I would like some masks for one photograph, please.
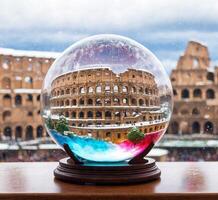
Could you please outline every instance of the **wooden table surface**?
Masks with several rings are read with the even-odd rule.
[[[0,163],[0,200],[7,199],[25,200],[46,199],[58,200],[65,199],[77,200],[84,199],[98,199],[104,200],[111,199],[115,200],[124,199],[168,199],[166,200],[175,199],[184,199],[186,200],[195,199],[199,200],[204,199],[214,199],[218,200],[218,162],[175,162],[171,163],[167,162],[163,162],[157,163],[162,172],[161,179],[148,183],[132,185],[118,186],[104,186],[80,185],[65,183],[54,179],[53,172],[58,163],[53,162],[36,162],[34,163]]]

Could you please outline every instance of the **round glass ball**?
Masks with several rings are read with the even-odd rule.
[[[110,35],[105,34],[89,37],[77,42],[64,51],[60,57],[56,59],[50,68],[44,80],[42,91],[42,115],[47,131],[54,141],[63,148],[63,144],[67,144],[73,153],[78,157],[88,161],[103,162],[118,162],[128,160],[133,158],[148,148],[150,144],[154,144],[162,137],[166,130],[172,113],[172,88],[168,76],[159,60],[146,48],[132,39],[116,35]]]

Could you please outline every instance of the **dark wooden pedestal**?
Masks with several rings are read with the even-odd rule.
[[[114,163],[110,165],[106,165],[97,163],[89,163],[75,164],[71,158],[66,158],[59,161],[59,165],[54,171],[54,175],[56,178],[64,181],[77,183],[82,184],[127,184],[145,182],[153,180],[159,178],[161,173],[159,169],[156,165],[155,160],[150,158],[145,158],[143,163],[134,164],[130,164],[126,162],[122,163]]]

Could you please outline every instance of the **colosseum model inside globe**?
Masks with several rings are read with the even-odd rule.
[[[103,162],[116,162],[131,159],[159,140],[165,132],[170,118],[172,107],[172,91],[170,82],[161,64],[152,53],[142,46],[134,41],[123,37],[112,35],[99,35],[81,41],[73,45],[64,52],[61,57],[56,60],[46,76],[42,90],[42,106],[43,110],[42,115],[44,119],[46,128],[51,137],[61,146],[67,144],[71,150],[77,157],[88,161]]]

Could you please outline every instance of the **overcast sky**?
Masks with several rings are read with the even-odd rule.
[[[0,0],[0,46],[10,48],[36,50],[62,51],[77,40],[91,35],[103,33],[112,33],[127,36],[141,43],[152,51],[163,63],[169,72],[174,66],[179,56],[184,50],[189,40],[196,40],[208,45],[213,63],[218,64],[218,0],[125,0],[28,0]]]

